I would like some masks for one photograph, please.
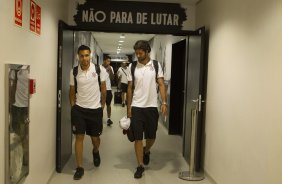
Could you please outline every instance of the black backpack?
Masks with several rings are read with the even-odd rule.
[[[73,73],[75,85],[75,93],[77,93],[77,82],[76,77],[78,73],[78,66],[75,66],[73,69]],[[99,66],[97,64],[93,64],[95,65],[95,69],[98,76],[99,87],[101,85],[100,74],[101,71]]]
[[[135,78],[134,73],[137,65],[137,61],[133,61],[131,67],[132,80],[132,84],[134,87],[134,82]],[[156,77],[155,78],[157,83],[157,77],[159,68],[158,61],[154,60],[153,59],[154,70],[155,68]]]

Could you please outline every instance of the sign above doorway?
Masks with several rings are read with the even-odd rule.
[[[78,27],[89,29],[97,29],[98,26],[100,30],[109,31],[124,31],[129,30],[133,32],[141,32],[144,30],[152,32],[165,33],[177,33],[182,31],[183,26],[183,22],[187,20],[186,9],[182,8],[180,4],[172,3],[141,2],[123,1],[94,1],[86,0],[85,4],[77,4],[76,8],[77,12],[74,16],[74,21]]]

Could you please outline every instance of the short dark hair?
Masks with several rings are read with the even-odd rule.
[[[105,55],[103,59],[104,60],[111,59],[111,57],[107,55]]]
[[[138,40],[135,44],[133,48],[134,48],[134,50],[140,49],[148,52],[149,54],[151,50],[151,48],[149,42],[145,40]]]
[[[85,45],[81,45],[80,47],[79,45],[78,52],[77,51],[78,55],[80,51],[85,50],[89,50],[90,53],[91,51],[89,47]]]

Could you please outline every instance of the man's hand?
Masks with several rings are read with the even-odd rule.
[[[168,115],[167,114],[167,104],[161,104],[161,111],[164,116]]]

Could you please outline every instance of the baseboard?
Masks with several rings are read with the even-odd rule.
[[[52,184],[50,183],[51,181],[51,180],[53,177],[56,171],[54,170],[56,169],[54,169],[49,178],[47,181],[47,184]]]
[[[205,170],[204,171],[205,176],[211,183],[212,184],[217,184],[217,183],[209,173]]]

